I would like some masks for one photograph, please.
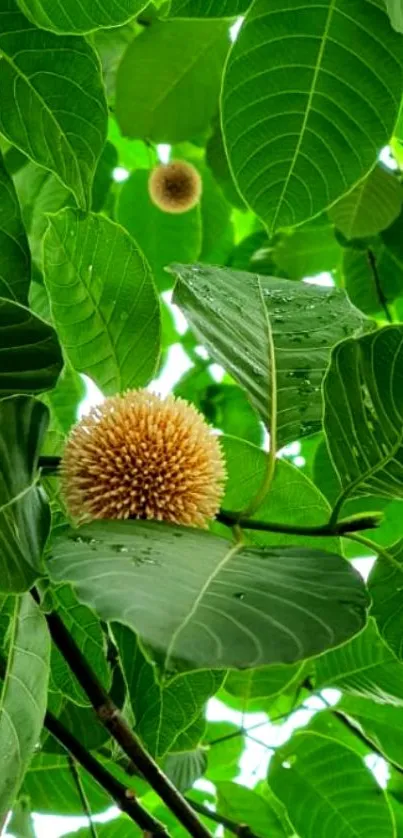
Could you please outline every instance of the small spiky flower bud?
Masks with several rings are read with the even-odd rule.
[[[181,399],[170,396],[164,399],[145,390],[134,390],[107,399],[101,405],[94,408],[73,428],[67,441],[61,466],[62,488],[68,510],[72,516],[80,520],[137,518],[162,520],[190,526],[205,527],[218,511],[223,491],[225,470],[219,441],[194,406]]]
[[[154,204],[160,209],[169,213],[183,213],[193,208],[200,199],[202,188],[202,181],[199,173],[194,166],[184,161],[175,161],[166,165],[159,165],[152,172],[149,179],[149,194]]]

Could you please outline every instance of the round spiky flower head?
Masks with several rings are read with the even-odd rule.
[[[152,172],[149,179],[149,194],[155,205],[165,212],[174,213],[183,213],[193,208],[199,201],[202,190],[202,181],[200,175],[194,166],[184,161],[175,161],[166,165],[159,165]]]
[[[67,507],[72,516],[81,520],[101,518],[118,519],[136,518],[164,520],[184,525],[205,527],[218,511],[223,492],[225,469],[219,441],[194,406],[181,399],[171,396],[163,399],[145,390],[134,390],[107,399],[101,405],[94,408],[72,430],[66,444],[61,466],[62,488]]]

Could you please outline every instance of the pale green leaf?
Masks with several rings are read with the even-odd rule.
[[[403,390],[401,382],[401,372],[403,361],[403,326],[391,326],[356,339],[348,339],[336,346],[333,352],[330,366],[324,381],[324,395],[325,403],[324,422],[330,454],[344,490],[343,497],[354,494],[374,494],[381,497],[403,498]]]
[[[295,734],[289,742],[277,750],[271,762],[268,779],[271,788],[286,808],[288,816],[300,838],[332,838],[337,835],[347,838],[395,838],[394,820],[385,795],[370,770],[353,750],[325,736],[309,732]]]
[[[30,253],[27,239],[21,216],[20,207],[13,182],[4,164],[2,156],[0,154],[0,296],[25,304],[28,300],[28,291],[31,275]]]
[[[210,17],[227,18],[235,17],[244,13],[251,4],[252,0],[171,0],[169,13],[170,17],[199,18],[206,18]]]
[[[193,266],[173,265],[171,269],[179,280],[175,288],[174,300],[182,310],[199,339],[203,342],[214,360],[223,365],[247,392],[252,403],[270,430],[272,423],[272,415],[277,394],[277,425],[278,447],[321,429],[323,408],[321,382],[328,363],[331,347],[348,334],[353,334],[364,326],[365,319],[351,304],[343,291],[315,286],[221,268],[199,265]]]
[[[32,397],[20,396],[0,400],[0,591],[7,593],[19,593],[30,589],[36,580],[43,572],[41,560],[50,525],[50,514],[48,504],[38,485],[37,463],[48,421],[48,409]]]
[[[135,138],[161,143],[175,143],[191,139],[206,132],[213,116],[217,110],[223,64],[230,45],[227,21],[214,20],[192,21],[180,19],[154,23],[132,42],[124,56],[118,70],[116,96],[116,116],[123,134]]]
[[[86,209],[90,204],[92,179],[106,137],[107,111],[97,56],[85,39],[80,37],[57,36],[36,28],[19,11],[15,0],[3,0],[0,15],[0,131],[12,143],[37,163],[53,172],[74,194],[79,205]]]
[[[47,688],[49,668],[50,640],[45,619],[28,592],[22,597],[15,598],[10,634],[7,665],[0,698],[0,820],[8,812],[16,795],[39,738],[46,709]]]
[[[104,217],[68,209],[50,217],[50,228],[45,238],[44,249],[45,280],[50,299],[52,315],[64,350],[74,369],[90,376],[107,395],[146,384],[153,375],[159,357],[160,321],[158,301],[150,270],[144,256],[135,243],[121,227]]]
[[[386,0],[386,5],[390,20],[393,27],[398,33],[403,33],[403,9],[402,0]]]
[[[300,223],[318,214],[355,185],[375,164],[380,148],[389,142],[400,106],[403,62],[400,37],[391,29],[386,12],[376,0],[364,0],[351,6],[350,0],[328,0],[318,7],[313,7],[307,2],[277,0],[268,5],[266,0],[254,1],[230,54],[223,83],[222,108],[224,135],[231,167],[241,193],[251,208],[258,214],[271,230]]]
[[[331,220],[347,239],[362,238],[373,236],[390,226],[400,213],[403,197],[402,187],[397,176],[378,164],[358,186],[337,202],[328,213]]]
[[[337,708],[349,717],[364,733],[374,744],[375,748],[388,759],[403,767],[403,708],[385,704],[381,704],[367,698],[345,695],[338,704]]]
[[[384,640],[401,661],[403,658],[403,539],[400,539],[397,543],[387,549],[389,560],[383,554],[379,555],[368,580],[368,585],[372,601],[371,613],[375,620],[379,631]],[[401,529],[401,516],[398,528]]]
[[[163,657],[165,671],[171,674],[178,668],[229,668],[254,667],[270,663],[291,663],[339,644],[360,630],[366,619],[367,596],[362,581],[354,569],[338,555],[302,548],[255,548],[232,544],[205,531],[159,523],[128,520],[96,522],[56,538],[48,567],[54,582],[68,580],[73,584],[79,599],[92,607],[101,619],[119,621],[132,628]]]
[[[87,33],[102,28],[114,27],[122,25],[141,11],[147,4],[147,0],[101,0],[95,3],[81,2],[81,0],[66,0],[62,3],[56,3],[52,0],[17,0],[21,10],[35,25],[57,33]]]

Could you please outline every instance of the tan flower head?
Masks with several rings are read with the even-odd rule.
[[[71,515],[81,520],[100,518],[135,518],[165,520],[179,524],[205,527],[218,511],[223,492],[225,470],[219,441],[193,405],[171,396],[163,399],[145,390],[133,391],[106,399],[100,406],[96,407],[73,428],[67,441],[61,466],[62,488],[67,507]]]
[[[200,175],[194,166],[184,161],[177,161],[164,165],[159,165],[152,172],[149,179],[149,193],[152,200],[161,210],[171,213],[183,213],[193,208],[199,201],[202,190],[202,181]]]

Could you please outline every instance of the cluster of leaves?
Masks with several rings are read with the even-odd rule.
[[[65,815],[103,812],[112,802],[104,787],[70,757],[45,724],[49,714],[161,821],[172,838],[189,834],[144,778],[137,776],[93,711],[89,696],[50,637],[46,615],[56,615],[148,753],[201,813],[201,829],[215,830],[207,802],[226,831],[260,838],[403,837],[403,540],[400,502],[403,497],[403,128],[400,107],[403,89],[403,12],[397,0],[326,0],[321,5],[281,0],[98,0],[0,0],[0,825],[13,809],[9,832],[21,838],[34,835],[31,811]],[[102,521],[71,531],[59,498],[58,480],[39,469],[39,458],[59,456],[84,395],[83,373],[106,395],[148,385],[165,368],[178,344],[190,366],[173,391],[196,405],[221,433],[228,475],[222,513],[207,532],[141,521]],[[274,724],[291,715],[328,686],[340,691],[333,709],[321,698],[322,711],[273,754],[267,779],[252,789],[235,783],[240,755],[251,732],[229,723],[206,722],[206,703],[214,695],[233,710],[264,712]],[[147,183],[162,144],[170,146],[171,159],[192,162],[204,183],[200,204],[184,214],[166,214],[151,202]],[[84,829],[79,835],[115,838],[142,833],[124,814],[109,824]],[[374,752],[386,759],[389,779],[383,791],[365,763]],[[348,560],[370,552],[377,555],[367,586]],[[180,333],[165,300],[170,291],[190,326]],[[201,776],[213,783],[214,795],[191,788]],[[378,155],[388,145],[394,168],[385,168]],[[324,286],[303,281],[320,273],[333,281]],[[240,14],[245,18],[236,39],[233,26]]]

